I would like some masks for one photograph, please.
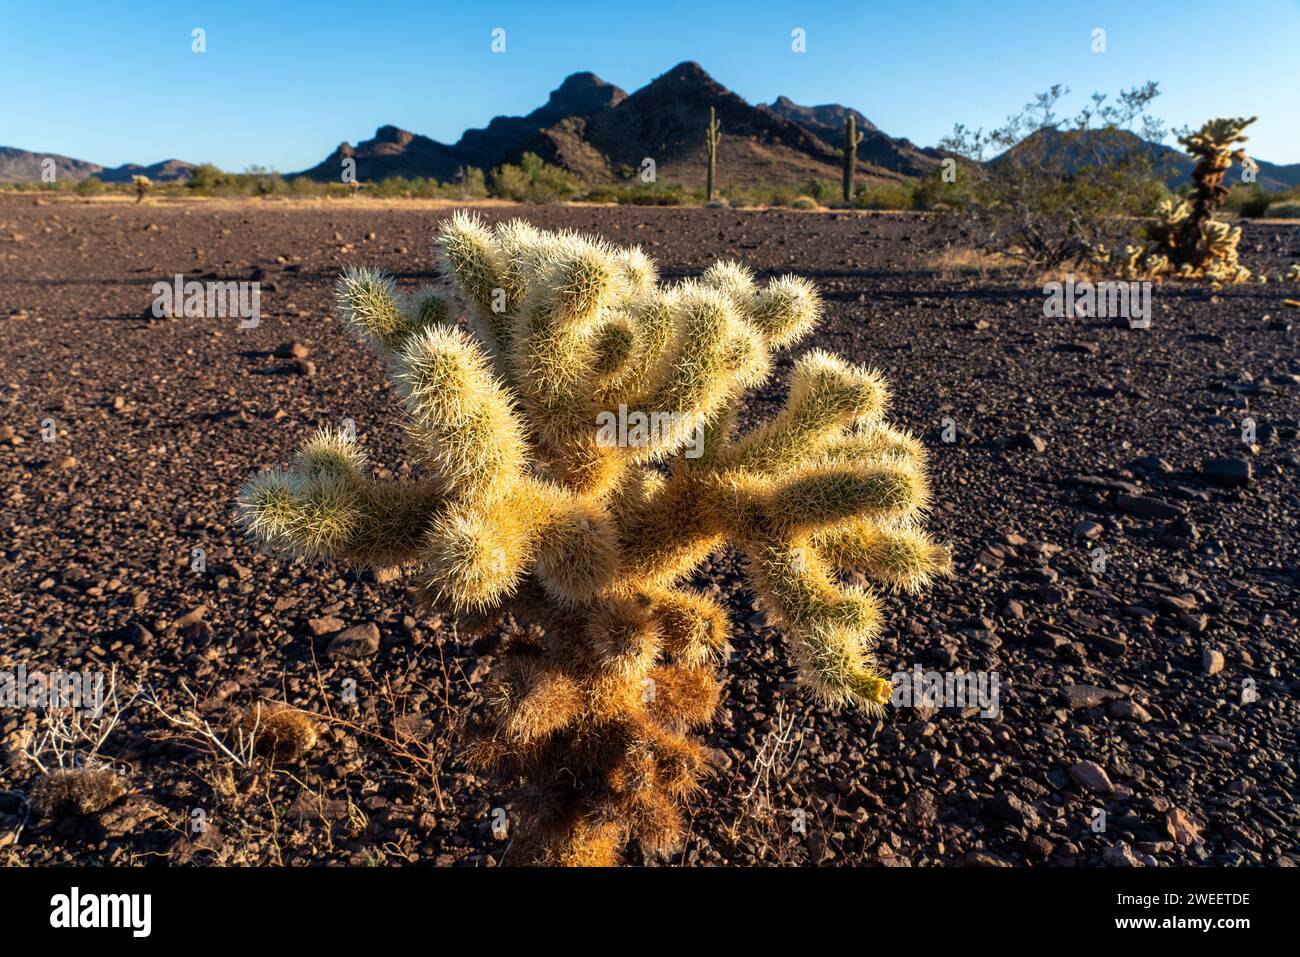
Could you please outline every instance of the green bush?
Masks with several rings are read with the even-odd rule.
[[[859,209],[882,210],[905,210],[913,208],[913,188],[908,184],[864,184],[857,189],[854,199],[854,206]]]
[[[490,195],[519,202],[544,203],[571,199],[581,192],[581,185],[571,174],[559,167],[547,164],[536,154],[525,152],[518,165],[504,164],[493,171],[492,183],[489,189]]]
[[[1234,184],[1224,203],[1224,208],[1237,212],[1241,216],[1247,218],[1260,218],[1266,214],[1272,201],[1273,197],[1256,184]]]
[[[830,180],[821,178],[814,178],[807,181],[802,192],[822,206],[828,206],[837,201],[841,194],[841,188],[835,183]]]
[[[97,176],[91,176],[81,181],[75,188],[78,194],[88,196],[101,194],[106,191],[104,184]]]
[[[958,179],[969,180],[970,201],[958,209],[953,224],[962,234],[976,234],[981,251],[1005,254],[1031,270],[1083,261],[1098,247],[1122,248],[1131,218],[1150,215],[1167,191],[1152,152],[1139,144],[1159,141],[1165,136],[1164,125],[1146,112],[1159,93],[1155,82],[1122,91],[1112,104],[1103,93],[1092,95],[1092,104],[1070,120],[1057,116],[1055,108],[1068,89],[1057,84],[1008,119],[1005,125],[988,133],[958,125],[939,147],[966,159],[958,165]],[[998,154],[983,163],[990,151]]]

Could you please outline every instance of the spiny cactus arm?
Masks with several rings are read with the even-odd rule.
[[[877,583],[909,593],[916,593],[936,579],[951,574],[951,554],[921,529],[909,524],[891,526],[866,517],[858,517],[845,523],[817,533],[811,537],[811,543],[830,565],[845,570],[860,570]]]
[[[527,746],[569,726],[579,717],[583,707],[583,693],[574,677],[532,656],[520,656],[505,660],[490,685],[489,705],[496,716],[499,733],[513,745]]]
[[[615,531],[607,518],[585,498],[551,483],[522,477],[494,492],[455,503],[437,516],[428,539],[427,556],[431,562],[424,584],[432,598],[457,610],[487,608],[511,594],[529,571],[535,571],[552,599],[566,606],[589,600],[611,581],[619,561]]]
[[[592,430],[594,417],[593,391],[600,366],[609,359],[599,351],[602,344],[608,345],[604,332],[609,317],[607,311],[617,305],[622,274],[610,252],[597,244],[575,242],[540,278],[517,311],[512,335],[513,353],[513,379],[539,444],[546,450],[561,450],[570,440]]]
[[[672,660],[691,665],[700,665],[715,662],[727,653],[731,629],[727,612],[718,602],[706,595],[686,589],[675,588],[646,590],[652,601],[652,613],[658,621],[664,651]]]
[[[818,461],[826,464],[877,461],[901,461],[919,470],[923,470],[929,455],[923,443],[909,432],[878,424],[828,440],[807,459],[802,461]]]
[[[822,306],[820,296],[813,284],[801,277],[789,275],[770,280],[767,286],[758,291],[745,316],[760,332],[772,348],[786,348],[805,337],[820,321]]]
[[[434,288],[425,288],[410,298],[398,294],[391,278],[373,268],[346,269],[337,282],[336,295],[342,318],[380,356],[386,357],[399,350],[412,335],[426,327],[445,323],[449,316],[449,301],[444,294]]]
[[[747,577],[773,622],[791,641],[801,680],[810,686],[821,703],[833,706],[854,704],[876,711],[889,699],[890,689],[871,652],[880,628],[879,602],[869,591],[841,586],[834,578],[827,563],[807,540],[797,539],[791,542],[770,542],[747,549]]]
[[[720,703],[721,686],[709,667],[683,664],[654,666],[647,674],[648,688],[647,710],[650,716],[662,726],[679,733],[705,725],[711,720]]]
[[[511,321],[507,303],[503,301],[506,288],[506,266],[498,240],[477,215],[459,211],[442,224],[436,238],[440,253],[440,268],[444,278],[457,296],[467,304],[474,330],[494,358],[503,355],[503,349],[507,347]]]
[[[705,506],[715,511],[716,521],[741,540],[756,540],[770,535],[785,536],[814,532],[864,514],[880,520],[901,521],[912,517],[926,508],[929,493],[923,475],[905,461],[885,461],[805,465],[779,476],[769,477],[730,471],[717,476],[708,492]]]
[[[803,277],[788,275],[771,280],[762,288],[757,287],[750,269],[737,262],[728,260],[716,263],[707,269],[701,278],[701,283],[720,292],[729,299],[744,318],[758,330],[772,349],[789,347],[812,331],[821,318],[822,302],[816,288]]]
[[[253,539],[275,551],[296,557],[346,560],[373,567],[386,568],[421,560],[424,533],[445,500],[440,490],[427,483],[400,484],[341,474],[270,471],[258,474],[245,483],[238,496],[240,524]]]
[[[528,449],[523,426],[506,391],[496,380],[483,353],[469,336],[453,327],[430,326],[413,335],[393,359],[393,379],[406,401],[408,413],[407,429],[422,454],[422,458],[453,495],[470,496],[485,493],[523,474]]]
[[[888,394],[883,378],[875,371],[852,366],[820,350],[815,350],[800,358],[796,363],[785,407],[778,415],[739,440],[719,456],[718,467],[737,469],[753,473],[772,474],[784,471],[815,456],[828,440],[840,437],[848,426],[855,423],[876,424],[886,405]]]
[[[719,518],[718,510],[710,504],[706,487],[691,475],[678,475],[667,481],[655,476],[633,500],[622,503],[614,515],[622,557],[618,581],[628,589],[665,588],[691,573],[696,566],[725,541],[726,527]]]
[[[595,397],[602,408],[616,407],[621,402],[635,407],[647,387],[647,380],[673,341],[676,330],[678,288],[668,287],[655,289],[609,318],[609,328],[601,331],[602,338],[609,340],[598,347],[597,377],[594,386]],[[626,329],[627,345],[617,340],[617,329]]]
[[[730,300],[715,290],[695,283],[684,287],[677,305],[676,334],[648,379],[648,389],[633,406],[665,416],[670,428],[657,430],[646,444],[629,450],[631,460],[639,462],[655,461],[675,452],[694,437],[696,430],[720,415],[743,388],[764,380],[770,367],[770,357],[764,341],[737,314]]]

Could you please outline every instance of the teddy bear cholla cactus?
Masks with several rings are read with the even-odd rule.
[[[760,287],[738,263],[718,263],[698,279],[662,286],[645,254],[570,233],[547,233],[516,219],[489,229],[476,218],[457,214],[437,237],[446,286],[403,297],[388,278],[367,270],[347,272],[338,283],[342,314],[388,363],[406,405],[405,426],[425,470],[418,481],[385,484],[367,476],[365,455],[342,433],[323,430],[303,447],[292,470],[258,475],[241,490],[242,520],[257,538],[288,553],[410,568],[424,600],[471,616],[508,611],[537,626],[511,640],[493,674],[487,709],[468,752],[476,764],[524,780],[518,843],[531,862],[613,864],[631,839],[653,853],[674,847],[684,831],[680,802],[699,786],[707,753],[689,732],[708,723],[721,697],[713,668],[728,645],[729,615],[715,599],[681,584],[708,556],[729,541],[745,553],[748,580],[792,646],[802,677],[824,703],[880,708],[890,690],[870,651],[881,626],[879,598],[870,588],[842,584],[837,571],[857,568],[883,587],[916,590],[949,568],[948,554],[917,525],[928,498],[923,449],[915,439],[884,424],[887,389],[879,374],[815,350],[796,361],[784,409],[757,429],[736,433],[736,409],[743,392],[768,378],[772,352],[805,337],[820,316],[819,296],[803,279],[785,276]],[[620,447],[597,427],[600,414],[621,409],[659,414],[664,425]],[[473,335],[451,323],[463,305]]]
[[[1126,246],[1123,263],[1116,263],[1105,247],[1099,247],[1091,258],[1094,263],[1104,266],[1116,265],[1127,278],[1171,276],[1186,279],[1207,279],[1216,284],[1236,284],[1248,281],[1253,274],[1238,262],[1238,248],[1242,230],[1214,218],[1230,191],[1222,182],[1233,161],[1243,164],[1249,161],[1244,148],[1233,146],[1249,139],[1243,133],[1244,128],[1256,120],[1252,118],[1208,120],[1198,132],[1180,138],[1180,143],[1197,161],[1192,173],[1193,188],[1187,199],[1172,198],[1161,201],[1156,210],[1156,222],[1147,229],[1148,246]]]

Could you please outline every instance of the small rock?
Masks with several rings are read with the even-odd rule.
[[[1028,431],[1023,431],[1015,434],[1005,443],[1011,447],[1024,449],[1039,453],[1044,452],[1047,446],[1046,441],[1040,436]]]
[[[1217,650],[1209,649],[1203,649],[1201,657],[1201,666],[1204,673],[1211,676],[1219,673],[1223,670],[1225,662],[1223,654]]]
[[[1096,707],[1122,697],[1121,692],[1089,685],[1076,684],[1067,686],[1063,691],[1063,695],[1070,708],[1074,710]]]
[[[345,627],[345,622],[335,616],[324,616],[307,620],[307,629],[313,636],[317,637],[342,631]]]
[[[934,822],[937,818],[937,806],[934,793],[926,789],[920,789],[912,793],[907,802],[906,812],[910,822],[915,825],[925,826]]]
[[[172,628],[178,631],[192,624],[194,624],[202,620],[208,609],[206,605],[198,605],[189,610],[173,622]]]
[[[1181,846],[1189,846],[1201,840],[1199,827],[1189,814],[1181,808],[1171,807],[1165,815],[1165,824],[1167,832],[1174,841]]]
[[[1008,862],[990,852],[983,850],[971,850],[965,856],[965,865],[973,867],[1007,867],[1011,866]]]
[[[1235,458],[1214,458],[1205,460],[1201,467],[1201,476],[1208,483],[1222,487],[1243,487],[1249,485],[1253,477],[1252,464],[1247,460]]]
[[[312,377],[316,375],[317,369],[313,361],[302,359],[296,359],[285,367],[290,373],[307,377]]]
[[[1123,511],[1136,517],[1166,520],[1181,517],[1184,513],[1183,508],[1154,497],[1142,495],[1118,494],[1115,500],[1117,506]]]
[[[1032,806],[1010,793],[1002,793],[990,801],[987,808],[988,814],[997,819],[1012,822],[1022,827],[1032,828],[1037,826],[1040,819],[1038,813]]]
[[[1074,531],[1075,536],[1081,538],[1089,540],[1095,539],[1101,535],[1104,530],[1102,526],[1098,523],[1090,521],[1082,521],[1075,526]]]
[[[1137,702],[1125,699],[1110,703],[1107,710],[1109,716],[1122,720],[1128,720],[1143,723],[1149,722],[1152,716]]]
[[[1117,867],[1132,867],[1141,866],[1127,843],[1121,841],[1114,845],[1107,847],[1103,852],[1103,860],[1108,866]]]
[[[274,357],[284,359],[304,359],[308,356],[309,352],[308,348],[298,341],[292,341],[278,346],[273,353]]]
[[[334,659],[358,659],[371,657],[378,652],[380,641],[380,633],[378,627],[372,621],[346,629],[331,640],[326,650],[327,657]]]
[[[1069,775],[1074,782],[1091,793],[1104,794],[1113,793],[1114,787],[1105,770],[1092,761],[1083,761],[1069,768]]]

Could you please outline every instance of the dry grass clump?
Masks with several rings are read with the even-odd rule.
[[[236,733],[252,741],[253,750],[256,755],[276,761],[291,762],[301,759],[317,742],[318,731],[311,717],[306,713],[283,703],[257,702],[241,714],[235,723]]]
[[[45,817],[53,818],[68,814],[93,814],[105,809],[127,792],[123,776],[107,766],[94,768],[73,768],[57,770],[40,779],[31,793],[31,804]]]

